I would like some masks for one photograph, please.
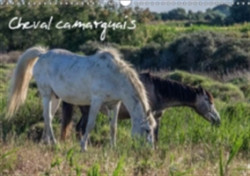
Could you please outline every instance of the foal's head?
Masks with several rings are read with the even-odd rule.
[[[196,99],[194,104],[194,108],[197,112],[198,113],[207,120],[213,124],[219,125],[220,123],[220,116],[216,109],[214,104],[213,97],[209,92],[205,90],[201,87],[200,86],[197,90],[197,92]]]

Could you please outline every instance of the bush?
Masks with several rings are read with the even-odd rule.
[[[3,63],[16,63],[18,59],[21,54],[21,52],[19,51],[11,51],[11,52],[4,54],[0,54],[0,62]]]
[[[233,37],[227,36],[223,34],[211,32],[195,32],[195,33],[183,36],[175,41],[170,45],[169,49],[175,56],[175,61],[173,67],[179,69],[201,71],[214,71],[227,72],[231,70],[250,69],[250,54],[248,46],[250,45],[250,39],[237,39]]]
[[[214,80],[205,76],[198,75],[196,74],[192,74],[182,71],[175,71],[168,74],[163,75],[163,77],[172,79],[178,81],[182,82],[182,83],[194,86],[198,86],[200,85],[206,89],[211,92],[214,97],[223,101],[229,102],[232,101],[240,101],[244,100],[244,95],[240,89],[236,86],[230,83],[222,83]]]
[[[189,34],[187,34],[177,39],[169,45],[167,43],[164,45],[157,42],[152,42],[140,48],[131,46],[122,46],[112,43],[106,43],[105,46],[111,46],[119,49],[124,56],[124,58],[140,69],[149,69],[153,70],[168,69],[181,69],[183,70],[204,72],[215,71],[220,74],[222,74],[244,69],[248,70],[250,65],[250,49],[246,46],[250,45],[250,39],[243,39],[236,37],[213,32],[202,32],[196,32]],[[89,41],[80,46],[80,50],[87,55],[93,54],[97,51],[99,47],[104,46],[102,43],[95,41]]]

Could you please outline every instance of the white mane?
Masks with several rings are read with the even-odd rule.
[[[101,48],[99,52],[97,53],[104,55],[100,57],[104,59],[108,56],[106,55],[111,56],[114,65],[115,64],[117,66],[112,68],[119,68],[119,71],[126,75],[127,79],[131,82],[133,87],[136,91],[138,98],[141,100],[142,104],[143,107],[145,111],[148,111],[150,108],[147,95],[145,88],[141,82],[138,75],[134,69],[131,64],[122,59],[121,58],[121,54],[116,49],[112,48]]]

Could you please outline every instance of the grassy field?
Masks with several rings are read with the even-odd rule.
[[[222,122],[221,127],[213,127],[192,110],[188,108],[181,107],[168,109],[165,113],[161,122],[159,142],[156,151],[133,141],[130,136],[130,121],[126,120],[119,122],[118,129],[117,148],[110,148],[109,123],[107,117],[100,114],[95,128],[91,134],[91,144],[87,152],[81,154],[79,142],[75,137],[74,128],[72,128],[72,132],[68,139],[65,143],[61,142],[55,146],[47,146],[38,142],[42,132],[43,124],[41,102],[34,81],[30,83],[30,88],[27,99],[25,104],[12,119],[5,119],[4,114],[6,107],[6,101],[8,84],[14,64],[4,64],[0,66],[0,175],[86,175],[90,176],[109,175],[151,175],[195,175],[199,176],[220,175],[239,175],[246,176],[250,174],[250,113],[249,92],[249,81],[247,76],[238,78],[234,77],[226,82],[221,82],[200,74],[192,74],[181,71],[176,71],[169,73],[161,73],[162,76],[181,81],[191,85],[202,85],[214,94],[216,107],[220,113]],[[59,111],[55,117],[53,123],[57,138],[59,139],[61,113]],[[74,116],[74,123],[78,120],[80,116],[77,110]]]
[[[200,31],[207,31],[216,32],[235,38],[243,38],[245,39],[250,38],[250,25],[249,23],[241,24],[237,24],[229,26],[220,26],[200,25],[196,25],[196,24],[188,26],[185,26],[185,23],[178,22],[172,21],[174,22],[167,22],[154,24],[142,24],[138,25],[135,33],[133,37],[134,38],[135,38],[134,42],[130,43],[130,45],[139,46],[145,46],[146,44],[151,42],[163,44],[168,43],[173,41],[177,38],[185,34],[187,34]]]

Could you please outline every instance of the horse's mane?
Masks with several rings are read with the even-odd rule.
[[[214,99],[211,93],[206,90],[205,91],[206,94],[209,98],[210,103],[213,103]]]
[[[132,84],[133,87],[136,91],[138,98],[141,100],[142,104],[143,107],[145,111],[148,111],[150,108],[145,88],[141,82],[137,73],[130,63],[127,62],[123,59],[121,59],[121,55],[118,50],[117,50],[113,48],[101,48],[98,53],[100,53],[102,54],[101,58],[104,59],[108,56],[111,56],[113,62],[119,69],[119,71],[125,75]]]
[[[195,87],[188,85],[183,84],[183,83],[168,79],[164,79],[158,76],[153,75],[149,73],[145,73],[141,75],[143,76],[154,84],[154,86],[157,92],[159,92],[161,96],[167,97],[170,99],[174,99],[178,98],[178,100],[185,102],[194,102],[196,98],[197,94],[198,95],[206,94],[209,98],[209,100],[212,104],[213,102],[213,96],[207,91],[200,87]]]

